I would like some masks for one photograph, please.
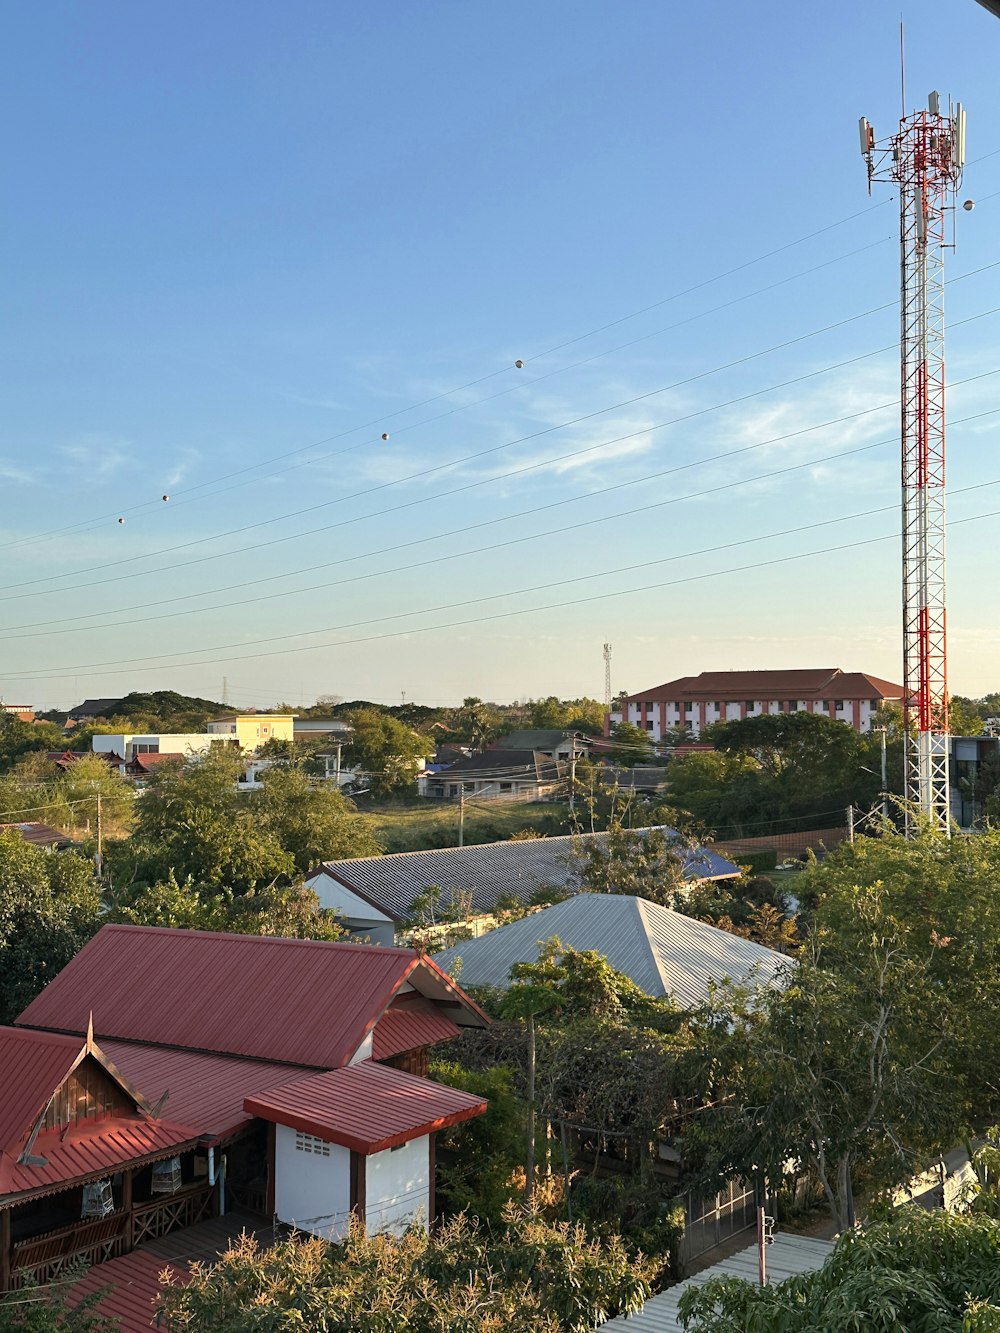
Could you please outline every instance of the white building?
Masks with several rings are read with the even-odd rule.
[[[698,676],[679,678],[623,698],[610,713],[611,725],[625,720],[647,731],[654,742],[684,728],[694,738],[709,724],[771,714],[810,712],[844,721],[860,732],[868,732],[879,708],[887,702],[902,703],[903,687],[869,674],[831,668],[778,670],[701,672]]]

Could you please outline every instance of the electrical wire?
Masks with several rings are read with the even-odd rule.
[[[157,600],[160,606],[261,585],[406,549],[504,523],[593,498],[594,492],[590,490],[523,510],[484,520],[458,528],[441,531],[400,543],[279,574],[263,576],[196,593],[188,593]],[[893,408],[898,410],[898,401],[892,400],[871,408],[848,414],[698,460],[602,487],[601,495],[657,480],[692,468],[730,459],[758,449]],[[101,612],[84,613],[78,616],[62,616],[46,620],[8,626],[2,632],[6,633],[55,625],[65,626],[75,621],[94,620],[103,615],[118,615],[148,608],[148,600],[140,603]],[[500,543],[405,566],[408,570],[439,561],[463,558],[512,543]],[[575,524],[517,538],[517,542],[536,540],[568,531],[583,525]],[[990,377],[1000,372],[1000,368],[952,382],[952,388]],[[298,589],[288,589],[273,596],[290,596],[335,585],[321,584]],[[587,520],[587,524],[596,524],[639,511],[632,509]],[[955,426],[992,415],[993,411],[952,419],[949,424]],[[881,444],[898,442],[898,436],[893,436],[890,440],[877,442],[866,448],[875,448]],[[361,577],[377,577],[395,570],[375,572]],[[213,608],[192,608],[191,613],[195,614],[204,609],[222,609],[218,606]],[[80,628],[98,628],[93,625]]]
[[[583,520],[569,525],[460,552],[443,555],[299,589],[279,591],[206,607],[194,608],[134,618],[125,623],[131,626],[258,603],[267,600],[333,588],[474,556],[512,546],[519,546],[530,540],[546,539],[620,518],[630,518],[673,505],[722,493],[729,490],[758,483],[898,443],[897,435],[879,441],[811,459],[750,477],[720,484],[681,496],[675,496],[611,514]],[[876,508],[697,550],[690,550],[629,566],[600,571],[604,574],[631,572],[637,569],[705,555],[895,510],[896,504]],[[109,622],[93,625],[30,631],[35,627],[12,626],[11,630],[29,629],[27,633],[4,631],[7,641],[57,636],[118,628],[123,622]],[[958,494],[1000,483],[998,479],[953,491]],[[977,420],[1000,413],[998,408],[962,420]],[[584,581],[596,575],[580,575],[575,581]],[[61,624],[51,621],[42,624]]]
[[[5,590],[31,586],[149,559],[240,534],[315,512],[346,501],[377,493],[409,482],[426,478],[462,465],[594,420],[613,411],[617,411],[741,365],[894,307],[899,302],[889,302],[709,369],[539,430],[482,450],[346,495],[288,512],[277,517],[245,525],[206,537],[197,538],[156,551],[81,568],[76,570],[0,586]],[[892,345],[864,355],[871,356],[891,350]],[[854,364],[858,357],[840,365]],[[987,267],[1000,266],[999,260]],[[789,387],[784,383],[771,388]]]
[[[155,658],[115,659],[109,662],[81,664],[30,672],[5,672],[10,679],[34,678],[41,680],[56,679],[69,672],[89,673],[101,667],[107,674],[161,670],[167,665],[172,670],[216,664],[221,662],[253,660],[344,647],[491,622],[638,594],[789,563],[809,558],[852,550],[899,539],[899,531],[879,536],[787,556],[774,558],[728,569],[687,576],[669,581],[630,587],[526,608],[521,608],[427,626],[418,626],[327,643],[302,645],[253,654],[242,652],[239,657],[167,663],[167,658],[181,654],[168,654]],[[593,574],[439,606],[304,632],[308,635],[333,632],[372,625],[420,614],[431,614],[592,579]],[[287,640],[291,635],[277,635],[258,640],[187,651],[208,652],[223,651],[230,647],[243,648]],[[999,510],[951,521],[948,528],[999,516]]]
[[[537,352],[524,359],[529,363],[543,358],[640,316],[737,274],[819,236],[884,207],[890,200],[885,200],[828,225],[742,263],[651,304],[608,322],[586,332]],[[187,495],[235,477],[321,446],[364,430],[388,423],[408,413],[455,395],[504,374],[509,374],[511,366],[504,366],[459,385],[378,417],[336,435],[325,438],[272,457],[261,462],[223,475],[217,478],[177,491],[177,495]],[[73,531],[78,531],[85,523],[99,520],[86,520],[78,523],[0,545],[1,550],[27,542],[42,540]],[[800,276],[805,276],[826,265],[819,265],[789,279],[787,278],[759,290],[751,295],[759,295]],[[127,508],[124,513],[135,513],[144,509],[157,507],[162,501],[152,500]],[[111,519],[120,514],[120,510],[99,516],[100,519]],[[832,263],[852,257],[860,250],[827,262]],[[536,382],[548,376],[539,376],[530,382]],[[623,348],[619,348],[610,349],[611,353]],[[480,404],[474,403],[467,406],[476,406]],[[623,344],[624,348],[633,344]],[[881,240],[873,244],[882,244]]]
[[[348,526],[377,517],[426,504],[442,498],[495,483],[500,480],[542,469],[569,458],[578,458],[598,451],[611,445],[701,417],[722,409],[743,403],[752,399],[858,363],[894,349],[896,344],[886,346],[761,389],[618,437],[502,473],[479,479],[431,496],[426,496],[319,528],[294,533],[251,546],[208,555],[151,570],[134,571],[128,574],[52,589],[37,589],[37,584],[128,564],[211,542],[269,525],[337,504],[443,471],[541,436],[602,414],[613,409],[605,408],[569,423],[564,423],[466,457],[420,471],[405,477],[296,511],[274,519],[265,520],[210,537],[200,538],[158,551],[83,568],[78,570],[0,586],[4,590],[30,588],[30,592],[1,597],[0,600],[15,600],[19,597],[34,597],[54,592],[74,592],[86,588],[186,567],[243,553],[248,550],[258,551],[264,547],[300,540],[333,527]],[[987,318],[1000,311],[999,306],[953,323],[953,327]],[[665,391],[661,388],[639,398]],[[1000,266],[999,261],[989,267]]]

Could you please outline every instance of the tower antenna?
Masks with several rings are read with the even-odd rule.
[[[610,735],[612,696],[612,685],[611,670],[612,648],[611,643],[605,642],[603,646],[603,655],[605,666],[605,695],[604,699],[605,709],[605,735]]]
[[[965,154],[965,113],[961,103],[943,110],[940,94],[931,92],[926,109],[902,117],[897,134],[878,144],[867,118],[860,121],[861,147],[871,181],[889,181],[898,185],[900,209],[903,676],[905,786],[908,833],[912,833],[912,810],[947,835],[950,829],[946,606],[944,297],[944,251],[949,247],[947,215],[955,210],[954,193],[961,180]]]

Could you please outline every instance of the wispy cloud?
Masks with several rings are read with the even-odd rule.
[[[103,480],[107,480],[122,471],[134,461],[135,447],[127,440],[101,432],[88,432],[59,447],[58,453],[70,466]]]
[[[44,468],[29,468],[20,463],[16,463],[0,456],[0,481],[7,481],[20,484],[32,484],[38,482],[44,474]]]

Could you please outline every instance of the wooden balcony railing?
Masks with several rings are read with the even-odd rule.
[[[80,1263],[91,1265],[117,1257],[145,1242],[204,1220],[212,1214],[213,1188],[206,1183],[187,1187],[173,1194],[135,1205],[131,1212],[117,1211],[101,1219],[85,1220],[16,1242],[10,1249],[10,1286],[15,1289],[22,1285],[25,1274],[30,1272],[38,1283],[54,1280],[71,1264]]]
[[[146,1241],[155,1239],[179,1228],[191,1226],[211,1216],[213,1188],[205,1183],[187,1187],[173,1194],[135,1205],[133,1212],[132,1246],[138,1246]]]
[[[17,1242],[12,1246],[10,1286],[15,1289],[21,1286],[25,1275],[30,1272],[38,1283],[44,1283],[56,1279],[65,1268],[74,1263],[94,1264],[119,1256],[129,1249],[127,1234],[128,1215],[117,1211],[104,1218],[81,1222]]]

